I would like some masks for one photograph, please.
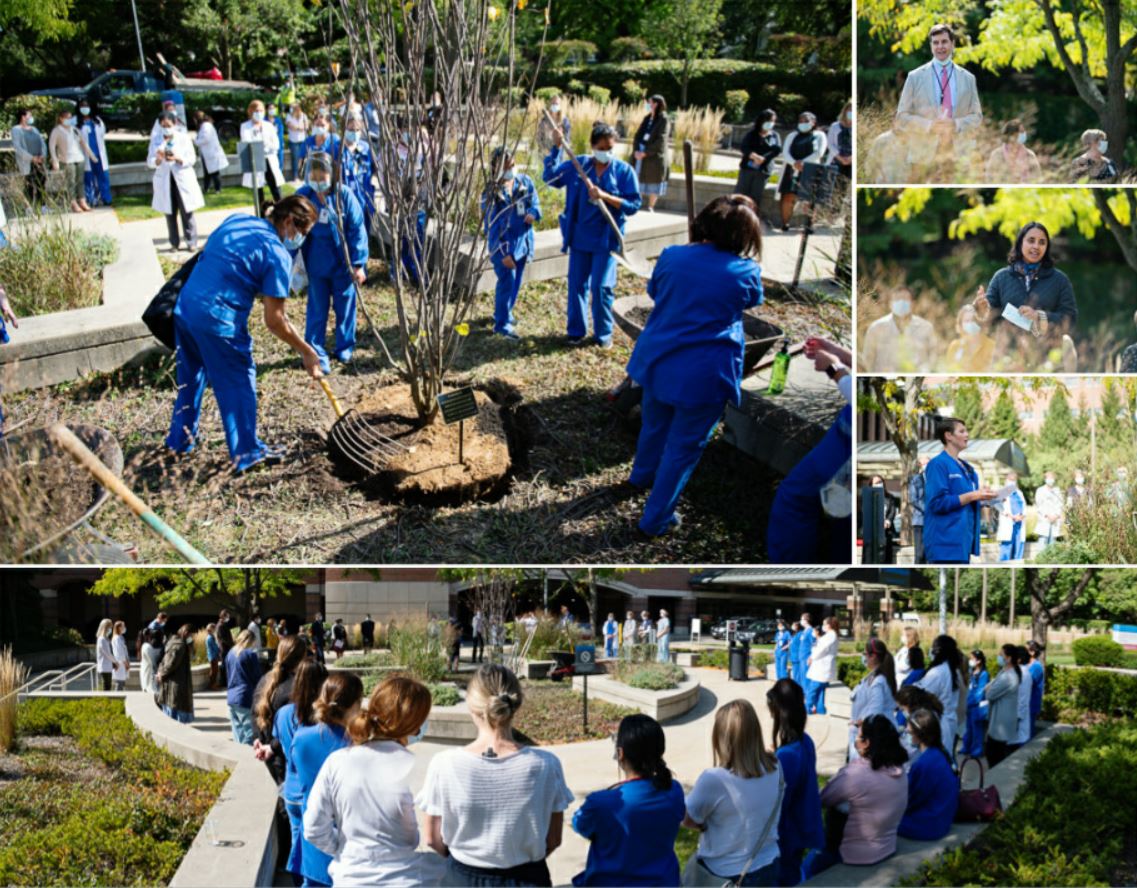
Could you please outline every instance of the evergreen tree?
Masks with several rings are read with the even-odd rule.
[[[1008,389],[1003,389],[1000,393],[987,417],[985,425],[984,437],[1000,439],[1011,439],[1021,443],[1023,436],[1022,428],[1012,396]]]
[[[973,380],[959,385],[956,389],[953,410],[953,415],[965,423],[972,438],[984,437],[984,414],[980,389]]]
[[[1039,437],[1039,445],[1048,450],[1059,450],[1069,448],[1079,436],[1063,389],[1059,387],[1055,389],[1044,418]]]

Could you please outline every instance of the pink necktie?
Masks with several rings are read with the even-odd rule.
[[[941,72],[941,80],[942,94],[941,103],[942,117],[949,118],[953,117],[952,99],[949,75],[949,69],[945,66]]]

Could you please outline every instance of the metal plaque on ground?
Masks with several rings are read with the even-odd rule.
[[[437,400],[445,423],[450,424],[475,417],[478,413],[478,407],[472,386],[437,395]]]

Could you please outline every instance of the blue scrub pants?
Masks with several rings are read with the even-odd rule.
[[[806,707],[807,713],[811,714],[815,712],[819,715],[823,715],[827,714],[825,706],[825,693],[827,685],[825,682],[814,681],[806,679]]]
[[[252,342],[246,331],[239,337],[223,336],[211,331],[192,329],[181,316],[174,315],[177,350],[176,378],[178,389],[166,445],[178,453],[191,452],[197,436],[202,399],[207,381],[213,389],[219,408],[231,459],[238,471],[243,471],[264,459],[270,449],[256,435],[257,402],[256,393],[256,371],[252,353]]]
[[[342,271],[329,275],[309,276],[304,340],[318,353],[323,372],[328,373],[330,368],[325,348],[329,310],[334,310],[336,320],[335,327],[335,352],[337,360],[346,363],[355,347],[357,319],[355,286],[351,276]]]
[[[298,173],[306,157],[307,149],[305,142],[289,142],[290,170],[290,180],[296,180],[298,177]]]
[[[419,285],[419,269],[426,273],[424,257],[425,253],[426,215],[425,211],[419,211],[416,220],[416,230],[413,240],[405,236],[401,238],[400,253],[405,273],[415,285]],[[390,276],[394,281],[395,273],[393,265]]]
[[[589,252],[572,247],[569,253],[567,310],[567,336],[574,339],[584,338],[588,333],[586,317],[589,292],[592,298],[593,335],[596,342],[605,345],[612,341],[614,289],[616,281],[616,262],[609,252]]]
[[[650,535],[661,535],[678,522],[675,510],[679,498],[722,416],[723,404],[718,402],[689,407],[678,407],[656,399],[645,385],[641,404],[642,424],[629,482],[636,487],[651,488],[638,528]]]
[[[1025,547],[1025,539],[1022,531],[1024,523],[1020,522],[1013,528],[1011,541],[1000,541],[999,556],[999,561],[1018,560],[1022,560]]]
[[[819,443],[803,458],[779,484],[771,509],[767,531],[767,557],[769,562],[785,564],[840,563],[848,561],[851,519],[843,519],[832,522],[830,553],[820,552],[818,542],[825,518],[819,492],[850,458],[851,436],[842,423],[844,410]]]
[[[796,682],[801,687],[804,693],[808,688],[808,682],[805,676],[806,668],[805,661],[799,659],[792,661],[792,680]]]
[[[497,278],[495,293],[494,320],[494,333],[515,333],[515,320],[513,312],[518,296],[528,257],[515,261],[516,265],[514,269],[506,268],[500,256],[494,256],[492,262]]]
[[[617,651],[616,640],[616,636],[605,636],[605,655],[609,658],[615,658]]]
[[[112,205],[112,195],[108,169],[102,167],[98,161],[91,161],[91,170],[84,172],[84,186],[85,194],[88,204],[92,206],[107,205]]]
[[[779,654],[775,654],[775,660],[776,676],[778,680],[788,677],[788,655],[783,653]]]
[[[976,707],[969,707],[966,716],[966,727],[961,750],[962,754],[979,758],[984,754],[984,745],[987,726],[987,718],[981,717],[981,711]]]

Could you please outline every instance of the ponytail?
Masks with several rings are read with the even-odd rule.
[[[280,224],[286,219],[291,219],[298,230],[307,231],[317,221],[318,213],[315,207],[309,199],[299,194],[293,194],[284,197],[277,201],[267,201],[262,204],[262,217],[271,221],[275,224]]]

